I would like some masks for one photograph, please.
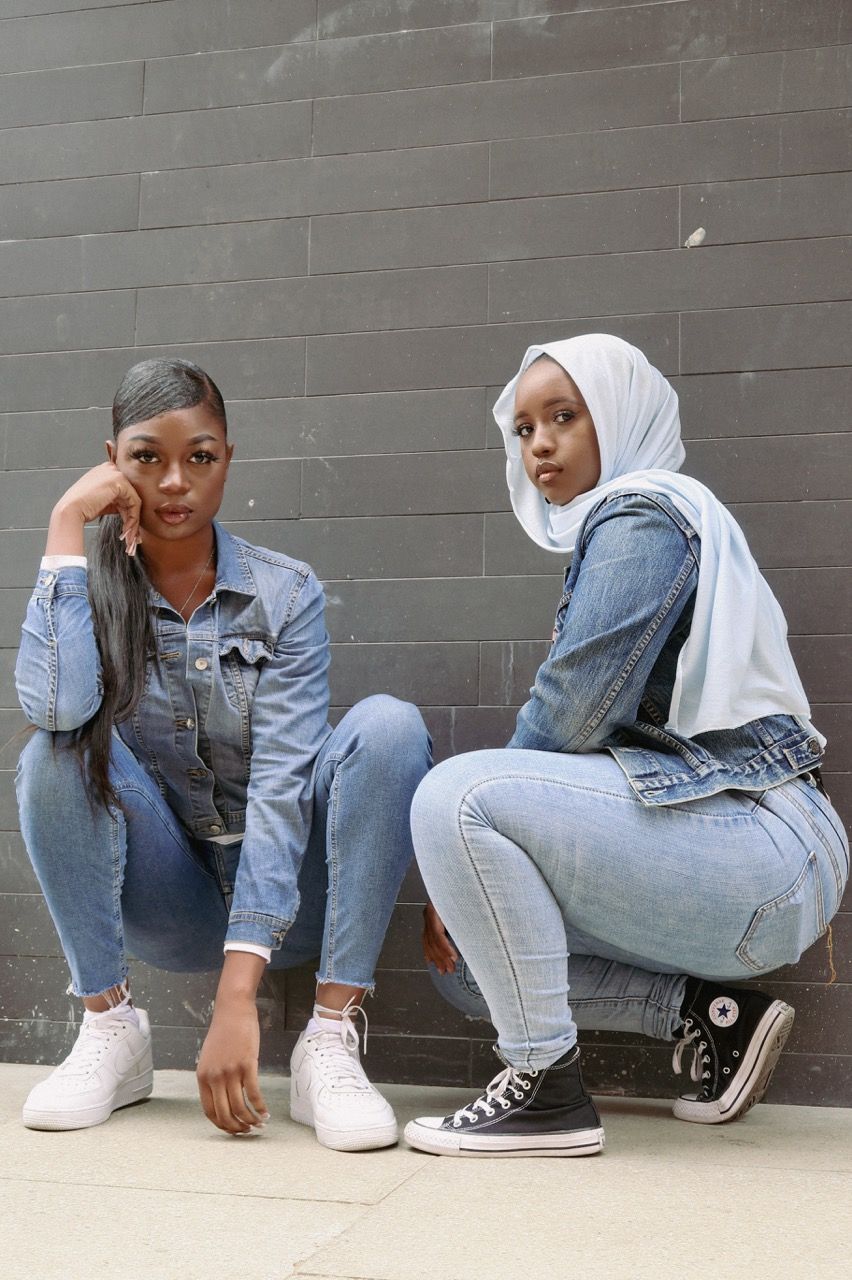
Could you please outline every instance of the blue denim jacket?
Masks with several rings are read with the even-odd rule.
[[[616,758],[637,797],[648,805],[666,805],[702,798],[726,789],[763,790],[819,766],[820,743],[794,716],[767,716],[731,730],[708,732],[689,739],[665,730],[679,653],[690,631],[700,554],[700,539],[685,517],[663,496],[625,492],[608,495],[589,514],[579,535],[556,617],[555,635],[550,652],[537,674],[529,702],[521,709],[509,747],[566,752],[609,751]]]
[[[278,947],[297,913],[297,873],[306,849],[312,814],[312,765],[328,733],[328,648],[322,588],[308,566],[236,538],[216,524],[217,574],[213,594],[195,610],[188,624],[160,595],[152,591],[158,658],[148,662],[145,693],[132,718],[115,729],[157,783],[165,799],[190,834],[201,840],[226,834],[244,834],[226,939]],[[85,568],[41,571],[28,607],[16,671],[21,706],[32,723],[53,733],[82,727],[98,708],[102,693],[99,657],[93,631]]]

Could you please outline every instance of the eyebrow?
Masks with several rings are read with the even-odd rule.
[[[194,445],[209,441],[215,441],[216,437],[209,433],[205,433],[196,436],[187,441],[187,445]],[[130,440],[142,441],[154,444],[161,443],[158,438],[147,434],[139,433],[130,437]]]
[[[549,399],[541,406],[546,409],[560,403],[564,403],[572,405],[577,408],[585,407],[579,402],[570,397],[564,396],[559,396]],[[522,412],[515,416],[515,422],[526,415]]]

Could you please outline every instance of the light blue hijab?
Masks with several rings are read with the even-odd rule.
[[[658,493],[668,498],[695,529],[701,540],[699,573],[691,631],[680,652],[667,729],[688,737],[713,730],[734,728],[762,716],[787,713],[800,718],[824,746],[825,740],[809,722],[810,709],[789,649],[784,614],[753,558],[738,523],[702,483],[677,473],[686,455],[681,442],[677,396],[671,385],[637,348],[610,334],[590,334],[527,349],[517,374],[507,385],[494,405],[494,416],[503,435],[507,456],[507,480],[514,512],[528,536],[544,548],[569,557],[586,516],[603,497],[615,492]],[[516,386],[523,371],[543,353],[564,367],[584,397],[596,429],[601,457],[601,474],[597,487],[562,506],[548,504],[524,472],[519,438],[513,434]]]

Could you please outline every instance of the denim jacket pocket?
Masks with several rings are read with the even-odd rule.
[[[817,854],[812,851],[795,881],[786,892],[769,901],[757,909],[736,953],[744,965],[756,973],[763,973],[786,964],[796,964],[803,952],[825,932],[826,924],[822,890],[817,865]]]
[[[261,639],[242,636],[225,636],[219,640],[219,656],[222,679],[228,699],[235,708],[244,713],[250,709],[263,663],[272,656],[273,650],[270,644]]]

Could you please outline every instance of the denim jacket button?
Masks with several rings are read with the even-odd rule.
[[[200,671],[204,671],[208,668],[209,664],[207,659],[200,657],[196,659],[194,664],[196,669]]]
[[[193,729],[195,726],[195,721],[191,718],[187,718],[184,723],[187,729]]]
[[[209,833],[212,835],[218,835],[222,833],[222,829],[221,825],[217,824],[212,824],[209,829]]]
[[[819,742],[814,738],[810,738],[806,744],[808,751],[814,754],[820,754],[820,747]]]

